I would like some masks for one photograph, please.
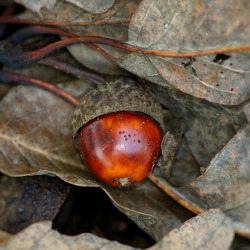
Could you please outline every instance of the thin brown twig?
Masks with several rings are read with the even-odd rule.
[[[125,50],[131,52],[135,52],[145,54],[158,56],[165,57],[195,57],[215,54],[239,52],[246,51],[250,51],[250,44],[229,47],[225,47],[205,50],[199,51],[166,51],[151,49],[144,48],[131,45],[127,43],[115,40],[110,38],[94,36],[84,36],[80,37],[68,38],[48,45],[42,48],[35,51],[23,53],[15,56],[14,58],[11,58],[8,52],[0,54],[0,61],[9,66],[16,67],[24,65],[41,59],[53,52],[59,49],[72,45],[80,43],[96,43],[103,44],[111,46]]]
[[[64,61],[58,58],[52,56],[46,58],[39,62],[42,64],[50,66],[54,68],[62,71],[75,76],[80,79],[84,80],[88,80],[95,85],[99,85],[104,83],[104,78],[99,75],[94,73],[87,69],[83,67],[79,67],[70,63]]]
[[[79,101],[67,92],[61,89],[56,86],[46,82],[33,78],[28,77],[20,74],[9,72],[0,71],[0,79],[2,82],[9,83],[26,84],[36,86],[42,88],[51,92],[61,97],[76,107],[79,105]]]

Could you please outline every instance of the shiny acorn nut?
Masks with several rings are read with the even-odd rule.
[[[162,137],[162,132],[164,128],[161,106],[156,101],[152,93],[146,88],[132,80],[126,78],[122,78],[117,80],[103,85],[85,95],[80,105],[75,111],[73,115],[72,122],[73,135],[75,146],[78,148],[83,161],[91,172],[100,180],[110,185],[119,187],[126,186],[136,183],[146,178],[156,163],[159,155]]]

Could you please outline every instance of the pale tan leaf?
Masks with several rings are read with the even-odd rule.
[[[234,209],[230,210],[224,213],[232,220],[232,221],[235,227],[236,229],[237,227],[237,233],[246,238],[250,239],[250,212],[249,214],[250,208],[250,202],[247,202],[247,203],[240,206]]]
[[[235,134],[239,129],[247,123],[246,119],[241,107],[227,107],[220,105],[214,105],[214,104],[188,95],[172,89],[165,89],[162,87],[150,84],[152,85],[149,85],[155,94],[159,102],[170,110],[176,117],[183,117],[187,125],[187,129],[185,135],[192,153],[198,162],[203,168],[207,167],[212,159],[225,145]]]
[[[250,130],[250,125],[248,124],[235,135],[228,143],[220,153],[216,155],[204,173],[196,179],[179,187],[175,187],[171,185],[159,175],[156,180],[153,176],[152,180],[181,204],[195,213],[199,213],[210,208],[219,208],[225,212],[229,216],[231,216],[234,223],[235,230],[242,235],[250,237],[250,225],[248,209],[250,198],[249,190],[250,186],[249,176],[250,160],[249,156],[250,144],[249,138]]]
[[[250,193],[248,192],[250,188],[250,157],[249,153],[250,145],[250,125],[248,125],[238,132],[229,142],[220,153],[217,154],[211,162],[205,173],[194,181],[186,185],[185,184],[185,189],[192,193],[194,193],[200,198],[200,202],[207,207],[215,207],[220,208],[223,210],[227,210],[238,207],[238,206],[250,201]]]
[[[90,250],[101,249],[110,249],[108,250],[116,249],[127,250],[132,249],[136,249],[131,247],[124,245],[114,241],[109,241],[93,235],[91,234],[83,234],[76,236],[69,236],[63,235],[56,231],[51,229],[52,223],[47,221],[37,223],[30,226],[16,235],[5,235],[2,241],[0,241],[0,249],[31,250],[35,249],[40,250],[45,249],[58,250],[56,249],[64,250],[71,249],[78,250],[86,249]]]
[[[248,43],[250,36],[248,8],[250,8],[249,1],[243,0],[237,3],[237,9],[233,0],[222,3],[215,1],[200,0],[196,1],[189,0],[181,1],[176,0],[167,2],[163,0],[159,1],[154,1],[144,0],[132,17],[129,29],[129,36],[128,43],[146,48],[162,50],[179,51],[192,51],[203,50],[220,47],[225,47]],[[153,56],[142,55],[141,53],[131,53],[115,55],[112,49],[108,49],[109,53],[116,56],[118,63],[129,71],[158,85],[163,86],[167,89],[171,88],[208,101],[225,105],[236,105],[241,103],[248,99],[250,91],[249,84],[250,65],[249,52],[193,58],[164,58]]]
[[[86,1],[76,0],[66,0],[66,1],[75,5],[82,9],[83,9],[92,13],[102,13],[107,11],[111,8],[115,1],[116,0],[105,0],[107,1],[99,0]]]
[[[31,87],[24,87],[20,86],[11,90],[2,100],[0,108],[0,113],[2,118],[0,122],[0,138],[1,142],[0,147],[0,168],[3,173],[12,176],[20,176],[32,174],[40,174],[48,172],[53,173],[57,173],[64,172],[66,168],[74,171],[80,175],[84,174],[84,169],[80,159],[73,145],[70,130],[70,120],[64,118],[70,117],[73,111],[73,107],[65,101],[46,91]],[[14,104],[18,101],[18,105]]]
[[[36,12],[40,12],[41,8],[43,8],[52,9],[56,3],[56,0],[15,0],[15,2],[16,2],[23,5],[27,8],[31,10]]]
[[[144,0],[140,5],[136,13],[132,18],[129,33],[129,42],[138,46],[147,47],[163,50],[181,51],[192,50],[203,50],[206,48],[221,47],[221,45],[228,45],[242,44],[246,38],[250,35],[249,26],[249,11],[250,4],[248,0],[239,0],[235,6],[235,1],[231,0],[223,2],[204,0],[186,0],[182,1],[178,0],[170,1],[160,0],[156,1]]]
[[[180,249],[186,250],[195,249],[211,250],[209,249],[218,250],[222,250],[229,249],[234,237],[234,232],[231,221],[220,211],[215,209],[212,209],[189,220],[179,227],[173,230],[167,235],[156,245],[147,250],[156,250],[167,249],[171,250]]]

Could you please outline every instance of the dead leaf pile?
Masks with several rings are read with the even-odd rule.
[[[51,221],[32,223],[44,220],[53,220],[68,192],[68,184],[83,187],[99,187],[108,195],[115,207],[125,214],[158,243],[148,250],[169,249],[229,249],[236,233],[250,240],[250,114],[250,52],[224,53],[194,57],[166,57],[143,53],[141,48],[157,51],[191,52],[245,45],[250,42],[249,16],[250,2],[246,0],[234,1],[197,0],[173,1],[160,0],[114,1],[85,1],[69,0],[61,1],[49,0],[45,1],[15,0],[27,8],[21,13],[15,15],[16,20],[32,20],[38,23],[59,27],[77,36],[95,36],[111,38],[134,46],[139,51],[133,52],[116,47],[98,43],[74,44],[56,52],[55,56],[64,55],[65,61],[75,61],[107,79],[124,75],[137,78],[141,82],[151,88],[164,110],[167,128],[174,127],[176,136],[175,145],[168,145],[171,136],[166,136],[163,144],[172,152],[162,153],[164,158],[145,181],[128,189],[118,189],[106,186],[94,179],[82,162],[72,142],[70,119],[75,107],[60,97],[43,89],[32,86],[0,87],[0,173],[0,212],[6,216],[0,218],[0,249],[7,249],[69,249],[136,249],[89,234],[84,234],[73,237],[63,235],[51,229]],[[88,81],[80,80],[70,71],[59,72],[57,67],[39,61],[18,69],[3,66],[3,71],[16,72],[56,84],[79,100],[86,93],[95,87]],[[45,175],[58,177],[66,183],[49,183],[61,194],[53,199],[53,207],[50,202],[38,204],[44,212],[49,207],[49,216],[40,216],[42,212],[37,210],[29,214],[33,196],[28,201],[23,198],[29,194],[22,185],[34,185],[38,193],[40,189],[38,184],[27,184],[26,180],[32,181],[32,175]],[[0,59],[5,45],[4,37],[0,42]],[[21,43],[16,46],[21,54],[26,51]],[[27,211],[26,216],[14,215],[18,210]],[[27,44],[38,43],[30,37]],[[40,34],[42,40],[52,34]],[[62,41],[66,38],[63,34],[56,38]],[[22,177],[19,181],[9,177]],[[60,184],[67,187],[60,189]],[[11,197],[16,199],[14,203]]]

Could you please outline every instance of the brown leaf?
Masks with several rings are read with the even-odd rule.
[[[71,0],[65,0],[65,2],[68,2],[76,6],[81,9],[94,13],[102,13],[107,11],[111,8],[115,1],[113,0],[104,1],[100,0],[95,0],[88,2],[89,1]],[[31,10],[36,12],[40,12],[42,8],[45,8],[50,10],[53,9],[57,3],[63,4],[62,2],[55,0],[46,0],[40,1],[42,0],[37,1],[31,0],[15,0],[15,2],[16,2],[23,5],[27,8]]]
[[[164,0],[153,2],[146,0],[140,4],[130,23],[128,43],[146,48],[163,50],[178,51],[191,51],[204,50],[217,47],[226,47],[232,45],[248,43],[250,35],[248,27],[249,19],[248,11],[245,10],[250,7],[248,1],[244,0],[237,2],[237,8],[235,8],[235,3],[231,0],[226,3],[220,3],[217,1],[171,1],[171,3],[166,4]],[[190,95],[216,103],[227,105],[234,105],[239,104],[248,99],[250,90],[248,82],[250,69],[249,58],[249,52],[226,55],[209,56],[194,59],[184,58],[164,58],[144,55],[137,53],[114,55],[112,49],[106,49],[117,58],[118,63],[129,71],[158,85],[163,86],[167,89],[172,88]],[[221,18],[223,12],[225,17]]]
[[[229,142],[220,153],[217,154],[211,162],[205,173],[194,181],[186,185],[184,189],[190,191],[188,192],[193,193],[199,198],[201,203],[208,208],[213,207],[220,208],[225,211],[239,206],[249,201],[250,201],[250,195],[248,191],[250,188],[250,174],[249,170],[250,162],[250,140],[249,136],[250,132],[250,124],[238,132]]]
[[[203,50],[204,48],[221,47],[222,45],[239,44],[244,43],[245,39],[250,33],[248,28],[249,16],[248,10],[250,6],[248,0],[242,0],[237,2],[237,9],[234,1],[230,0],[225,3],[223,2],[203,0],[204,1],[172,1],[167,3],[163,0],[153,2],[149,0],[144,0],[140,5],[136,13],[132,18],[129,33],[129,42],[142,47],[148,47],[163,50],[170,50],[174,51],[185,50]]]
[[[216,155],[203,175],[191,182],[185,184],[179,187],[174,187],[159,176],[157,180],[155,180],[162,189],[173,197],[180,203],[192,211],[196,213],[212,208],[219,208],[226,212],[228,215],[233,217],[234,226],[238,233],[250,237],[249,233],[250,231],[249,226],[248,204],[250,200],[249,190],[250,186],[250,179],[249,172],[250,160],[249,156],[250,148],[250,141],[249,137],[250,131],[250,124],[248,124],[235,135],[228,143],[221,152]]]
[[[234,232],[231,221],[219,210],[212,209],[191,219],[178,228],[174,229],[167,235],[156,245],[148,249],[151,250],[170,249],[205,249],[212,249],[216,250],[229,249],[234,237]]]
[[[197,161],[199,162],[201,166],[206,167],[212,159],[225,145],[244,124],[246,123],[245,116],[242,111],[242,107],[227,107],[220,105],[215,105],[209,102],[195,98],[171,89],[164,90],[162,87],[154,85],[149,85],[154,92],[159,102],[169,109],[175,116],[184,118],[188,127],[184,137],[186,137],[190,148]]]
[[[167,131],[162,140],[161,147],[161,157],[158,162],[157,165],[160,167],[162,175],[163,175],[167,178],[169,177],[172,171],[174,160],[175,162],[176,154],[181,144],[184,132],[186,128],[186,125],[184,120],[180,119],[172,119],[174,120],[168,122],[166,129],[166,131]]]
[[[168,180],[171,184],[175,186],[179,186],[191,181],[197,178],[200,174],[200,166],[194,157],[185,138],[183,138],[182,143],[179,148],[173,165],[171,174]]]
[[[146,232],[154,239],[158,241],[166,234],[174,228],[180,225],[185,221],[193,217],[192,213],[177,204],[177,203],[167,196],[152,183],[148,180],[146,180],[137,185],[128,189],[120,189],[108,187],[104,187],[107,193],[110,197],[113,203],[120,211],[124,213],[141,228]]]
[[[0,244],[0,249],[14,249],[19,250],[24,249],[28,250],[35,249],[59,249],[63,250],[72,249],[76,250],[87,249],[122,249],[120,250],[136,249],[116,242],[109,241],[93,235],[91,234],[83,234],[76,236],[69,236],[63,235],[56,231],[51,229],[51,222],[45,221],[43,222],[37,223],[30,226],[21,232],[15,235],[9,235],[7,238],[4,234],[4,240]]]
[[[88,35],[93,36],[101,36],[115,39],[120,40],[127,40],[128,27],[128,23],[138,4],[140,0],[133,1],[135,0],[126,1],[118,0],[109,11],[101,15],[92,16],[91,19],[94,22],[101,21],[105,22],[103,25],[77,26],[70,27],[69,31],[70,31],[80,36],[84,36]],[[83,44],[79,44],[68,47],[69,52],[82,64],[89,68],[101,73],[105,73],[111,75],[117,75],[126,74],[114,61],[107,58],[103,56],[95,50]],[[81,14],[81,19],[77,18],[78,21],[85,21]],[[112,47],[113,53],[116,53],[116,49]],[[110,24],[104,24],[107,20]],[[119,22],[119,24],[115,24],[115,22]]]
[[[155,68],[158,74],[159,74],[172,86],[178,90],[183,92],[208,101],[225,105],[236,105],[241,103],[248,99],[249,95],[248,87],[249,71],[243,71],[239,72],[229,68],[208,61],[204,59],[199,58],[190,61],[190,65],[185,67],[182,59],[172,59],[150,56],[149,59]]]
[[[34,177],[12,178],[5,176],[0,176],[0,228],[10,233],[17,233],[32,223],[44,220],[53,220],[57,214],[62,204],[68,195],[70,186],[56,178],[53,178],[45,176]]]
[[[243,109],[249,123],[250,123],[250,103],[249,103],[245,105]]]
[[[233,239],[234,233],[230,220],[226,218],[224,214],[218,210],[210,210],[202,214],[191,219],[178,228],[175,229],[165,236],[162,240],[152,247],[148,248],[148,250],[172,249],[211,249],[209,244],[213,244],[213,249],[228,249]],[[83,234],[73,237],[59,234],[57,231],[51,230],[51,223],[46,221],[37,223],[30,226],[18,234],[16,235],[6,235],[1,232],[0,237],[3,241],[0,241],[0,247],[7,249],[46,249],[44,248],[53,249],[100,249],[98,248],[107,249],[136,249],[131,247],[123,245],[119,243],[106,240],[90,234]]]
[[[39,174],[46,172],[57,173],[63,172],[66,169],[77,172],[81,175],[84,171],[78,155],[74,148],[70,134],[70,120],[65,118],[72,116],[73,107],[60,98],[56,98],[54,95],[43,90],[31,87],[21,87],[21,86],[11,90],[1,103],[0,112],[2,118],[0,122],[0,131],[1,149],[0,168],[2,172],[11,176],[20,176],[34,173]]]
[[[75,5],[83,9],[92,13],[103,13],[107,11],[111,8],[115,1],[116,0],[105,0],[107,1],[99,0],[86,1],[76,0],[66,0],[66,1]]]
[[[52,22],[63,22],[67,23],[71,26],[77,24],[83,26],[77,30],[85,29],[86,22],[90,25],[92,21],[94,26],[95,22],[113,23],[118,22],[123,23],[127,23],[139,2],[139,0],[134,1],[134,2],[130,0],[125,2],[121,0],[116,0],[113,6],[109,10],[104,13],[91,13],[86,11],[71,4],[66,1],[60,2],[58,1],[55,6],[52,10],[45,9],[45,8],[41,10],[40,15],[31,11],[27,10],[16,16],[20,19],[31,19],[41,21],[45,20]],[[80,3],[87,5],[93,5],[94,1],[89,2],[83,1]],[[103,2],[103,4],[108,4],[114,1],[112,0]],[[98,8],[97,4],[94,8]]]
[[[250,212],[249,214],[250,208],[250,202],[247,202],[247,203],[240,206],[232,210],[230,210],[224,213],[233,221],[233,222],[236,228],[237,228],[237,232],[242,236],[246,237],[246,238],[250,239]]]
[[[36,12],[40,12],[41,8],[43,8],[52,9],[54,6],[56,2],[56,0],[44,0],[42,1],[38,0],[40,1],[26,0],[15,0],[15,2],[16,2],[23,5],[27,8],[31,10]]]

